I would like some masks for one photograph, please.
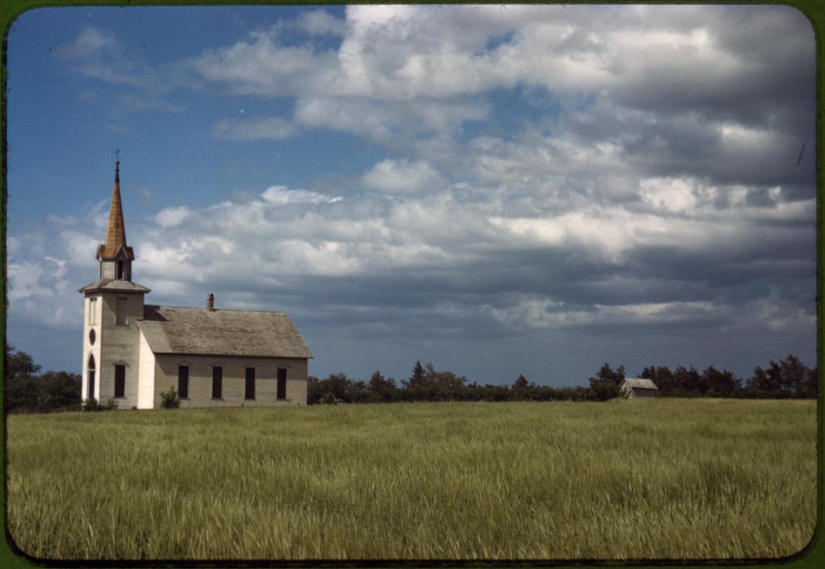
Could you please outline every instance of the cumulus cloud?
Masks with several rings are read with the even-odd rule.
[[[488,106],[478,101],[468,101],[457,103],[447,103],[427,100],[404,104],[373,100],[361,97],[301,97],[296,100],[295,111],[295,120],[300,124],[316,128],[326,128],[367,137],[378,142],[400,148],[415,143],[414,139],[404,143],[404,136],[421,135],[427,136],[448,135],[458,132],[466,121],[482,121],[488,114]]]
[[[261,196],[265,201],[271,204],[283,205],[290,204],[309,204],[334,203],[343,199],[339,197],[332,197],[314,192],[303,190],[292,190],[284,186],[272,186],[264,191]]]
[[[15,247],[10,250],[6,268],[8,281],[8,301],[16,316],[53,330],[73,327],[82,316],[82,310],[74,301],[80,286],[78,278],[85,270],[92,276],[96,275],[94,256],[89,257],[88,249],[95,250],[96,242],[87,232],[88,224],[84,229],[82,221],[74,218],[62,218],[54,217],[52,226],[33,228],[15,237]],[[48,242],[48,253],[42,246]]]
[[[283,96],[318,90],[324,91],[330,88],[330,71],[336,63],[336,54],[330,50],[319,52],[310,46],[284,46],[279,44],[273,34],[262,32],[252,32],[248,40],[239,41],[235,45],[211,51],[190,62],[191,68],[205,80],[225,85],[234,93],[273,96]]]
[[[444,178],[429,164],[424,161],[411,162],[407,161],[398,161],[387,159],[377,164],[362,176],[364,183],[368,188],[391,194],[403,194],[442,190],[445,184]]]
[[[345,33],[345,26],[343,22],[323,10],[319,9],[301,13],[297,16],[297,24],[306,32],[313,36],[320,35],[326,35],[343,36]],[[291,25],[290,21],[285,25]]]
[[[180,206],[178,207],[168,208],[161,211],[155,216],[155,222],[160,226],[164,228],[174,227],[178,225],[192,214],[192,212],[187,206]]]

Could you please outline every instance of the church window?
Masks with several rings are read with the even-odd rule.
[[[117,261],[116,266],[116,279],[121,281],[124,277],[124,262],[122,261]]]
[[[277,399],[281,400],[286,399],[286,385],[287,369],[277,369]]]
[[[245,387],[245,399],[250,400],[255,400],[255,368],[246,368]]]
[[[90,354],[87,366],[87,400],[94,399],[96,367],[94,357]]]
[[[94,345],[96,341],[96,333],[94,329],[89,330],[89,341],[90,345]]]
[[[213,367],[212,382],[212,399],[222,399],[222,386],[223,368],[219,366]]]
[[[118,297],[116,301],[116,325],[120,326],[124,326],[128,324],[128,299],[124,297]]]
[[[88,309],[89,310],[88,317],[88,321],[89,325],[96,325],[96,318],[97,298],[93,297],[89,298]]]
[[[116,398],[121,398],[125,397],[125,365],[117,364],[119,365],[115,365],[115,373],[114,396]]]
[[[189,375],[189,366],[184,365],[180,365],[178,369],[178,394],[181,399],[188,399]]]

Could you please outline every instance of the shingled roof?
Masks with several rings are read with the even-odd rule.
[[[312,358],[313,356],[287,314],[278,312],[221,310],[145,305],[144,318],[138,325],[153,352],[157,354],[181,354],[255,357]]]

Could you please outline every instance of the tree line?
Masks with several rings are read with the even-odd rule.
[[[374,372],[368,381],[350,379],[344,373],[332,374],[323,380],[310,375],[308,386],[308,404],[350,403],[376,403],[418,401],[603,401],[621,396],[620,385],[625,378],[624,365],[614,369],[606,362],[593,377],[589,378],[587,386],[561,387],[556,388],[530,382],[521,374],[511,385],[479,384],[449,371],[437,371],[432,363],[422,364],[417,360],[409,377],[398,381],[393,378],[385,378],[380,371]],[[719,370],[711,365],[700,373],[692,365],[688,368],[681,366],[672,371],[666,366],[647,366],[638,377],[650,379],[657,385],[659,397],[783,398],[815,398],[817,394],[817,371],[806,366],[795,356],[789,355],[778,362],[771,361],[766,370],[757,365],[752,376],[743,381],[728,370]]]
[[[332,374],[324,379],[308,376],[308,404],[415,402],[420,401],[603,401],[622,396],[619,387],[626,376],[623,364],[614,370],[607,362],[588,381],[588,385],[557,387],[534,384],[521,375],[510,385],[487,384],[481,385],[453,372],[436,370],[432,363],[423,364],[417,360],[409,377],[399,381],[375,371],[368,381],[351,379],[344,373]],[[711,365],[702,372],[681,366],[671,370],[666,366],[646,366],[638,377],[651,379],[657,384],[659,397],[784,398],[815,398],[817,394],[817,368],[809,368],[792,354],[777,362],[771,361],[766,368],[756,367],[751,377],[743,380],[727,370],[719,370]],[[5,407],[7,412],[40,412],[96,410],[96,406],[81,404],[81,375],[62,371],[47,371],[42,374],[31,356],[5,345]]]
[[[714,397],[755,398],[788,399],[793,398],[817,398],[817,367],[809,368],[795,356],[789,355],[778,362],[771,360],[767,368],[757,366],[751,376],[744,382],[729,371],[717,369],[711,365],[700,374],[693,366],[687,369],[681,366],[672,371],[666,367],[646,367],[639,376],[653,380],[658,387],[660,396],[684,397],[696,397],[701,396]]]

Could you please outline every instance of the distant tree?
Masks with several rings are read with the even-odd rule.
[[[367,385],[363,380],[359,380],[355,381],[351,381],[349,388],[349,395],[351,403],[363,403],[370,402],[373,396],[371,392],[368,390]]]
[[[592,388],[579,385],[574,387],[565,386],[557,390],[557,399],[565,401],[577,401],[594,400],[595,393]]]
[[[314,376],[309,375],[307,379],[307,405],[313,405],[318,404],[322,395],[321,391],[320,382],[318,378]]]
[[[789,395],[788,383],[783,376],[781,364],[771,360],[769,363],[769,367],[765,370],[768,378],[768,384],[771,388],[772,397],[776,397],[783,398]]]
[[[703,371],[703,382],[706,388],[703,394],[718,397],[729,397],[734,395],[741,387],[741,380],[735,377],[732,372],[725,370],[719,371],[712,365]]]
[[[795,356],[789,355],[778,362],[771,360],[767,369],[757,366],[753,374],[747,381],[744,392],[747,397],[771,398],[778,398],[803,397],[812,398],[817,396],[817,384],[816,369],[809,369]]]
[[[772,394],[779,395],[780,389],[775,377],[770,377],[766,371],[762,367],[757,365],[754,369],[753,375],[746,381],[746,387],[747,395],[751,397],[771,397]]]
[[[462,400],[468,398],[469,392],[466,388],[467,381],[466,377],[458,375],[450,371],[437,371],[431,362],[422,365],[420,361],[416,361],[410,377],[402,382],[401,388],[398,393],[400,399],[408,401],[433,401]]]
[[[23,411],[25,410],[32,411],[37,409],[38,405],[38,386],[35,378],[30,376],[16,376],[7,379],[5,389],[5,407],[7,412]]]
[[[6,379],[11,379],[21,377],[30,377],[36,375],[42,368],[34,363],[32,356],[24,352],[16,351],[14,347],[4,343],[5,349],[5,353]]]
[[[793,396],[798,396],[808,378],[808,368],[795,356],[789,354],[787,357],[779,362],[779,380],[782,390]]]
[[[81,402],[81,376],[74,373],[48,371],[39,377],[38,409],[45,411],[64,410],[79,410]]]
[[[673,373],[667,366],[661,366],[657,367],[651,366],[645,368],[639,376],[641,378],[651,379],[656,385],[658,389],[658,396],[664,396],[670,395],[676,390]]]
[[[319,384],[322,398],[326,393],[331,393],[335,399],[348,403],[353,403],[353,398],[354,386],[352,381],[343,373],[329,375],[326,379],[320,381]]]
[[[620,396],[620,385],[625,376],[624,366],[622,365],[614,371],[609,364],[605,363],[599,371],[596,377],[589,378],[589,396],[586,398],[598,401],[605,401]]]
[[[39,386],[35,374],[40,370],[40,366],[35,364],[31,356],[23,352],[15,351],[15,347],[5,344],[5,407],[8,412],[27,410],[36,410],[38,406],[38,396]]]
[[[435,372],[433,369],[433,375],[434,383],[440,390],[450,394],[454,394],[460,391],[465,385],[467,381],[466,377],[457,375],[450,371]],[[431,368],[433,364],[428,364]]]
[[[597,379],[604,381],[610,381],[614,383],[618,386],[625,378],[625,370],[624,365],[619,366],[616,370],[613,370],[609,364],[605,363],[597,374]]]
[[[504,385],[485,384],[483,387],[479,387],[480,400],[495,402],[506,401],[510,400],[510,390],[508,386]]]
[[[526,389],[529,385],[527,380],[521,373],[514,383],[512,387],[515,389]]]
[[[387,402],[393,401],[396,398],[398,389],[395,383],[395,380],[391,378],[386,379],[377,369],[372,375],[367,385],[368,391],[374,395],[376,401]]]
[[[808,369],[806,375],[805,379],[798,387],[797,396],[801,398],[816,398],[818,391],[818,381],[817,368],[815,367],[812,369]]]
[[[590,386],[590,396],[587,398],[597,401],[605,401],[619,396],[621,394],[619,385],[608,379],[608,380],[591,377],[589,380]]]
[[[413,388],[424,387],[426,382],[424,368],[419,359],[413,367],[412,374],[409,379],[408,379],[403,382],[405,388]]]
[[[527,398],[532,400],[543,401],[548,401],[562,399],[560,392],[561,391],[549,386],[538,386],[532,382],[528,385],[527,392]]]
[[[699,372],[691,365],[690,369],[683,366],[679,366],[673,371],[674,395],[682,397],[691,397],[701,395],[705,389],[704,380]]]
[[[550,400],[553,396],[553,392],[552,388],[540,389],[533,383],[528,381],[521,373],[511,387],[510,392],[510,398],[513,400]]]

